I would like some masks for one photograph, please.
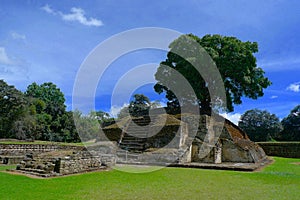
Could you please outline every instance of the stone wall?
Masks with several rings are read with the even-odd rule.
[[[263,149],[267,155],[271,156],[275,156],[291,158],[300,158],[300,142],[258,142],[258,143]]]
[[[81,151],[74,155],[62,157],[60,161],[57,173],[64,175],[77,173],[95,170],[101,169],[101,166],[105,167],[106,166],[104,162],[103,163],[100,156],[94,156],[89,153],[90,152],[85,151]]]
[[[81,146],[61,145],[54,145],[46,144],[48,145],[40,144],[0,144],[0,155],[4,156],[5,155],[14,156],[30,154],[38,154],[46,152],[58,151],[67,150],[75,150],[80,151],[78,150],[82,150],[86,147]]]
[[[266,154],[264,153],[263,149],[253,142],[248,139],[247,135],[240,130],[233,124],[227,120],[225,120],[225,124],[223,124],[222,120],[212,118],[208,116],[200,116],[200,123],[196,137],[193,142],[192,151],[192,162],[215,163],[229,162],[248,163],[257,163],[261,161],[266,158]]]
[[[36,155],[29,154],[18,164],[16,169],[25,173],[46,177],[71,174],[102,169],[115,165],[116,161],[116,144],[112,142],[99,142],[89,147],[79,150],[67,149],[69,150],[57,150],[53,152],[49,152],[43,153]]]
[[[100,157],[92,156],[89,152],[85,151],[81,151],[75,152],[70,153],[60,152],[59,156],[53,156],[50,154],[42,154],[37,157],[27,157],[17,165],[16,171],[17,170],[30,174],[37,175],[45,177],[71,174],[89,171],[94,170],[101,169],[102,166],[105,167],[104,163],[102,163]]]
[[[151,127],[150,131],[150,135],[154,135],[152,137],[148,137],[146,141],[146,146],[149,148],[162,148],[166,146],[167,144],[168,148],[179,148],[180,144],[180,134],[178,134],[178,131],[180,127],[180,126],[175,125],[177,126],[166,126],[162,127],[158,126],[154,127]]]
[[[0,155],[0,164],[4,164],[11,165],[16,164],[23,160],[24,156],[14,156]]]

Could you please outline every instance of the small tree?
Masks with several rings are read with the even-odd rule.
[[[252,109],[254,110],[249,110],[247,111],[242,115],[240,120],[238,124],[239,127],[244,130],[252,141],[268,141],[272,139],[273,138],[278,138],[278,134],[282,131],[282,126],[277,116],[268,112],[268,111],[264,110]]]
[[[129,108],[129,113],[133,116],[140,116],[147,115],[149,111],[151,105],[150,101],[148,97],[142,94],[135,94],[134,96],[134,100],[131,101],[128,108]]]
[[[122,108],[119,113],[118,116],[119,119],[125,117],[129,114],[136,117],[141,116],[148,115],[150,109],[161,107],[161,105],[159,101],[155,101],[151,102],[149,98],[146,96],[142,94],[136,94],[135,93],[134,98],[130,103],[129,106],[125,107]]]
[[[282,133],[280,138],[281,140],[294,141],[300,141],[300,105],[299,105],[292,109],[290,113],[287,117],[283,119],[281,123],[282,123],[284,129]]]

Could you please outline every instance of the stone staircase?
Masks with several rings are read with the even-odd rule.
[[[149,129],[150,119],[150,117],[146,116],[143,117],[135,118],[131,120],[123,131],[121,139],[119,143],[119,147],[124,150],[126,150],[132,152],[142,152],[145,150],[146,146],[147,137]]]
[[[123,130],[121,138],[119,142],[119,150],[117,150],[117,162],[122,163],[137,163],[139,155],[143,153],[146,150],[147,146],[147,138],[149,130],[149,125],[151,121],[150,117],[148,116],[142,116],[144,117],[134,118],[129,121],[127,125]]]

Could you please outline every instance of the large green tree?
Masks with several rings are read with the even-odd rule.
[[[8,85],[4,80],[0,80],[0,134],[0,138],[11,137],[16,137],[15,133],[12,131],[16,121],[18,121],[23,117],[26,115],[27,108],[28,102],[27,100],[21,91],[17,90],[14,86]]]
[[[33,83],[27,87],[27,89],[25,92],[26,96],[31,97],[33,97],[41,100],[45,102],[46,105],[45,112],[49,114],[53,117],[55,118],[60,115],[64,113],[66,108],[65,103],[65,99],[64,95],[58,87],[54,84],[50,82],[47,82],[40,85],[36,84],[38,83]]]
[[[201,38],[193,34],[181,35],[169,45],[170,50],[165,61],[161,62],[155,75],[157,82],[154,88],[159,94],[165,92],[168,100],[168,106],[172,108],[179,108],[179,102],[183,102],[188,98],[185,96],[177,97],[167,85],[172,84],[179,87],[181,83],[176,80],[174,73],[169,69],[174,69],[182,75],[188,80],[196,95],[196,102],[191,102],[199,105],[202,113],[210,113],[211,109],[211,99],[207,84],[213,84],[213,80],[208,83],[198,72],[193,66],[192,63],[196,63],[204,65],[206,64],[207,60],[203,61],[203,49],[191,45],[191,40],[195,41],[205,49],[215,63],[220,73],[223,80],[226,92],[226,105],[221,106],[228,111],[234,111],[234,104],[241,104],[242,102],[241,98],[244,96],[254,99],[263,96],[263,89],[268,87],[271,83],[264,75],[264,72],[261,68],[257,67],[255,53],[258,52],[258,46],[256,42],[244,42],[234,37],[230,37],[218,35],[206,35]],[[187,61],[174,52],[182,52],[187,59]],[[207,68],[212,67],[209,65],[201,67]]]
[[[283,122],[281,122],[284,128],[280,139],[282,140],[291,141],[300,141],[300,105],[298,105],[290,111],[290,114],[281,121]]]
[[[276,139],[278,138],[280,133],[283,129],[279,119],[275,114],[272,114],[265,110],[253,109],[254,110],[249,110],[244,113],[241,117],[240,121],[238,122],[238,126],[247,133],[247,134],[252,141],[269,141],[275,138]]]
[[[28,98],[32,99],[32,105],[34,106],[36,114],[35,115],[37,123],[36,129],[36,133],[40,133],[38,139],[54,141],[68,141],[66,142],[74,141],[74,142],[78,141],[78,136],[73,122],[72,113],[68,113],[66,110],[64,94],[61,91],[56,85],[50,82],[48,82],[40,85],[33,83],[27,87],[25,94]]]

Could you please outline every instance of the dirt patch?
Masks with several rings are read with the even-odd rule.
[[[7,170],[9,171],[1,171],[1,172],[10,174],[14,175],[18,175],[25,176],[30,178],[39,179],[46,179],[43,177],[37,176],[23,173],[21,172],[13,171]]]
[[[104,168],[106,169],[101,169],[88,171],[80,173],[69,174],[67,175],[62,175],[46,177],[39,176],[30,174],[24,173],[20,171],[12,170],[1,171],[1,172],[6,173],[13,175],[19,175],[24,176],[35,179],[48,179],[59,178],[63,177],[76,176],[89,173],[98,172],[109,171],[112,169],[108,168]]]
[[[260,172],[261,171],[266,167],[274,163],[276,161],[271,157],[267,157],[267,158],[264,163],[264,164],[260,166],[256,169],[255,168],[254,172]]]
[[[300,162],[293,162],[295,163],[291,163],[291,164],[300,165]]]

